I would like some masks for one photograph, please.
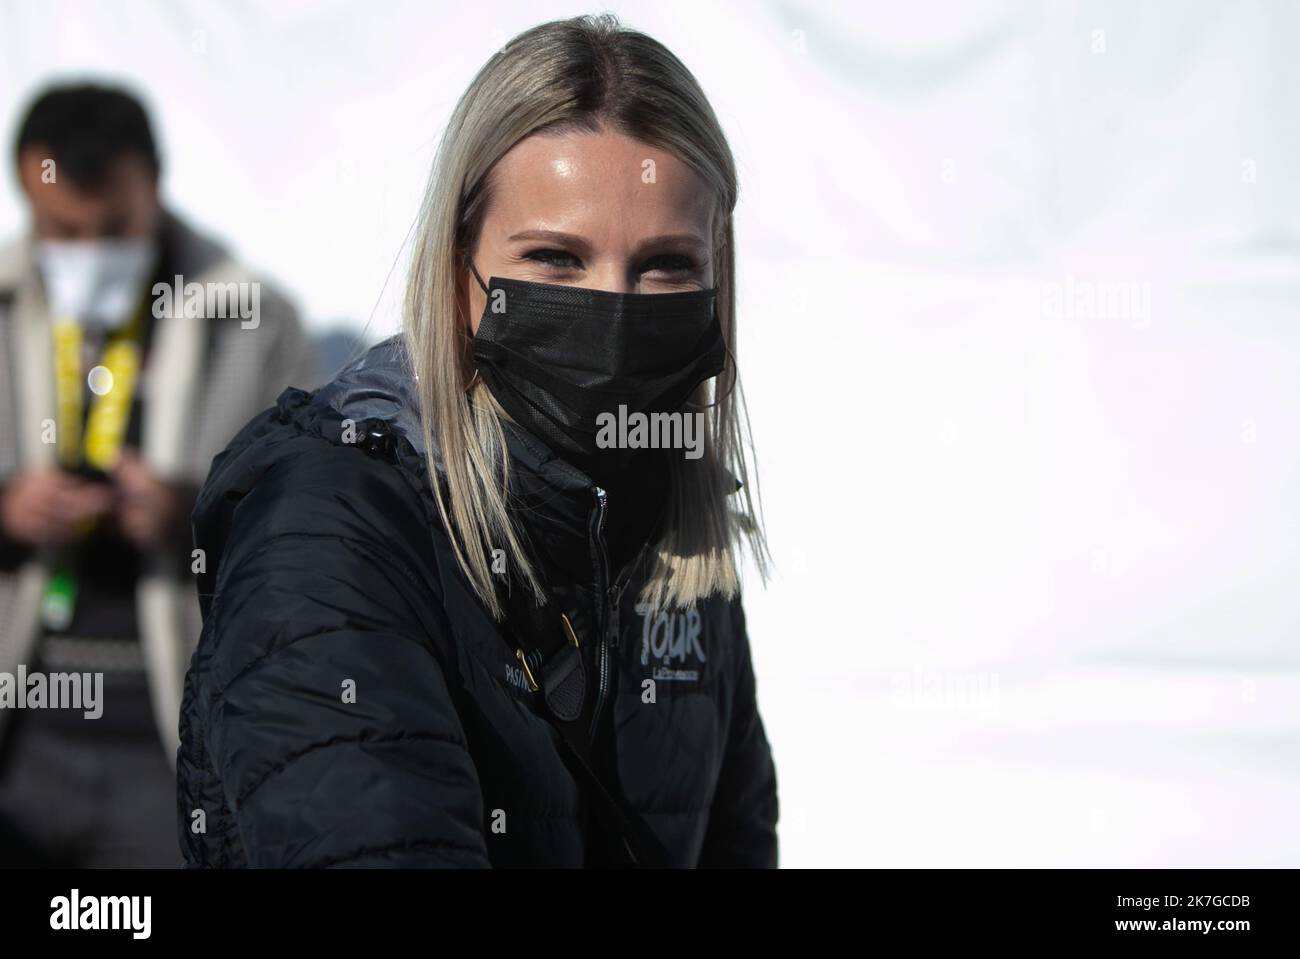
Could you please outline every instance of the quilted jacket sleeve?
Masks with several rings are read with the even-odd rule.
[[[776,773],[771,751],[757,706],[755,679],[742,604],[734,603],[738,657],[737,687],[722,770],[711,808],[709,823],[699,861],[699,867],[776,868],[778,863],[777,825],[779,813]]]
[[[316,442],[310,450],[285,458],[267,471],[234,510],[192,678],[204,713],[205,750],[239,830],[250,867],[394,866],[487,866],[479,785],[449,688],[435,651],[436,630],[445,629],[436,583],[430,582],[428,525],[413,491],[396,469],[357,450]]]

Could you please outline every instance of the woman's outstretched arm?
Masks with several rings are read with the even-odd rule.
[[[318,443],[307,453],[279,461],[235,508],[212,603],[190,677],[206,716],[205,759],[217,777],[252,867],[391,866],[489,866],[481,828],[482,811],[478,779],[433,645],[440,616],[437,585],[422,578],[415,550],[429,548],[424,518],[398,472],[354,449]]]

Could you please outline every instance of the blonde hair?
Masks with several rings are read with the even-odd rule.
[[[727,365],[717,379],[700,385],[692,399],[705,410],[704,456],[694,460],[673,456],[667,505],[653,569],[639,599],[655,608],[688,605],[717,592],[731,599],[739,592],[738,547],[744,541],[765,580],[770,562],[749,468],[754,456],[735,361],[735,299],[732,213],[737,200],[737,171],[724,134],[698,83],[683,64],[659,42],[621,25],[611,14],[549,22],[518,35],[486,63],[458,102],[439,146],[416,227],[404,305],[406,351],[417,386],[424,431],[436,439],[437,449],[428,444],[429,474],[437,506],[463,573],[490,613],[500,620],[505,612],[490,566],[493,548],[513,556],[515,574],[541,602],[545,590],[509,514],[509,463],[501,421],[504,413],[475,374],[463,317],[464,252],[473,248],[491,195],[491,173],[497,161],[518,142],[532,134],[611,129],[677,155],[711,185],[717,199],[713,248],[717,311],[728,349]]]

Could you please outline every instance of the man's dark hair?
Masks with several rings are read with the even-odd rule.
[[[85,190],[102,186],[115,162],[130,154],[138,155],[148,163],[156,177],[160,170],[160,160],[148,116],[139,100],[123,90],[91,84],[52,87],[37,98],[29,109],[20,127],[15,149],[15,160],[28,147],[44,148],[57,165],[58,173]]]

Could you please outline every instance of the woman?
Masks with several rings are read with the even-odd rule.
[[[766,547],[750,501],[736,387],[732,223],[737,188],[733,161],[715,116],[690,72],[660,44],[603,16],[549,23],[522,34],[491,59],[459,102],[438,153],[420,218],[407,293],[405,336],[380,344],[312,396],[290,388],[216,459],[194,516],[206,626],[187,677],[178,760],[178,823],[187,863],[198,866],[478,866],[543,865],[776,866],[778,805],[773,761],[760,719],[736,571],[742,541],[764,566]]]

